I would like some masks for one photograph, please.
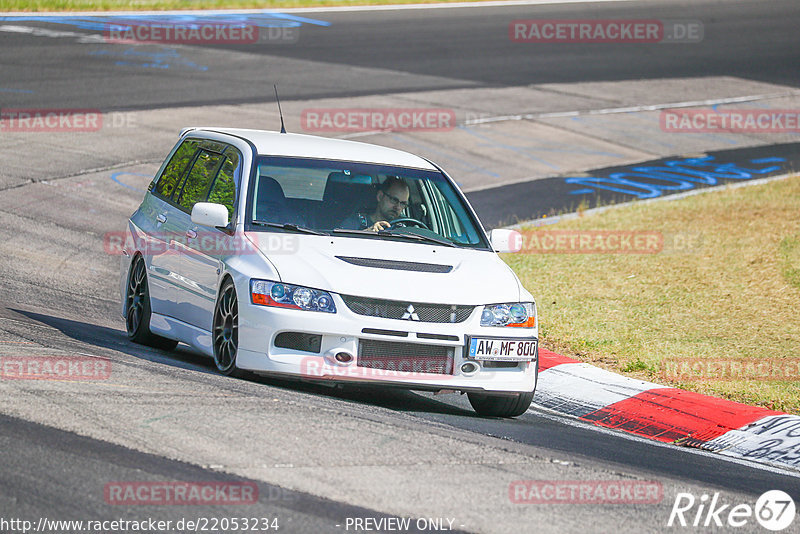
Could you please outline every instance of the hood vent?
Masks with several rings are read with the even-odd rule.
[[[436,273],[449,273],[454,267],[450,265],[446,265],[425,263],[382,259],[364,258],[340,256],[335,257],[350,264],[366,267],[410,271]]]

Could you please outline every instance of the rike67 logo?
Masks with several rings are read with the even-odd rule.
[[[761,495],[757,500],[754,507],[746,503],[733,504],[722,502],[719,493],[714,493],[713,498],[704,493],[699,499],[689,493],[678,493],[674,503],[667,523],[667,527],[743,527],[748,525],[753,526],[753,519],[764,528],[774,532],[782,531],[790,526],[794,521],[796,513],[795,503],[791,496],[780,490],[770,490]]]

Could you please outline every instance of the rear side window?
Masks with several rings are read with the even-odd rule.
[[[184,183],[180,196],[177,201],[178,206],[189,212],[196,202],[205,200],[211,185],[224,160],[224,156],[220,154],[201,150],[195,159],[194,163]]]
[[[195,140],[186,140],[180,146],[169,161],[156,185],[154,192],[156,195],[166,200],[170,200],[176,188],[188,169],[197,149],[199,142]]]
[[[208,202],[221,204],[227,207],[229,214],[229,218],[233,218],[233,210],[235,199],[235,186],[240,159],[238,153],[232,149],[226,150],[226,157],[218,174],[211,188],[208,198]]]

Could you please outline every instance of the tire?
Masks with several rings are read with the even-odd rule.
[[[516,417],[525,413],[528,409],[533,399],[535,389],[534,385],[534,391],[520,393],[516,395],[498,395],[468,392],[467,396],[472,407],[478,414],[483,416],[506,417]],[[538,371],[539,367],[538,356],[538,346],[537,353],[535,373],[536,377],[536,383],[538,383]]]
[[[532,401],[533,397],[533,392],[521,393],[515,396],[486,394],[469,392],[468,395],[469,402],[478,414],[483,416],[506,417],[515,417],[521,415],[526,412]]]
[[[174,350],[178,342],[155,334],[150,331],[151,308],[145,261],[141,256],[137,256],[130,269],[126,296],[126,311],[125,318],[127,335],[129,339],[135,343],[165,350]]]
[[[236,358],[238,350],[238,301],[234,284],[229,278],[223,285],[219,293],[215,307],[212,331],[213,354],[214,362],[218,371],[223,375],[240,377],[244,377],[247,373],[236,366]]]

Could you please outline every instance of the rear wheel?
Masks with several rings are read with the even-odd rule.
[[[149,328],[151,315],[151,309],[145,261],[139,255],[135,260],[130,270],[126,298],[126,330],[129,339],[136,343],[166,350],[172,350],[177,346],[178,342],[152,333]]]
[[[226,280],[221,289],[216,304],[213,323],[213,340],[214,362],[219,372],[225,375],[236,376],[242,376],[246,374],[236,366],[236,360],[238,348],[238,301],[234,284],[231,280]]]

